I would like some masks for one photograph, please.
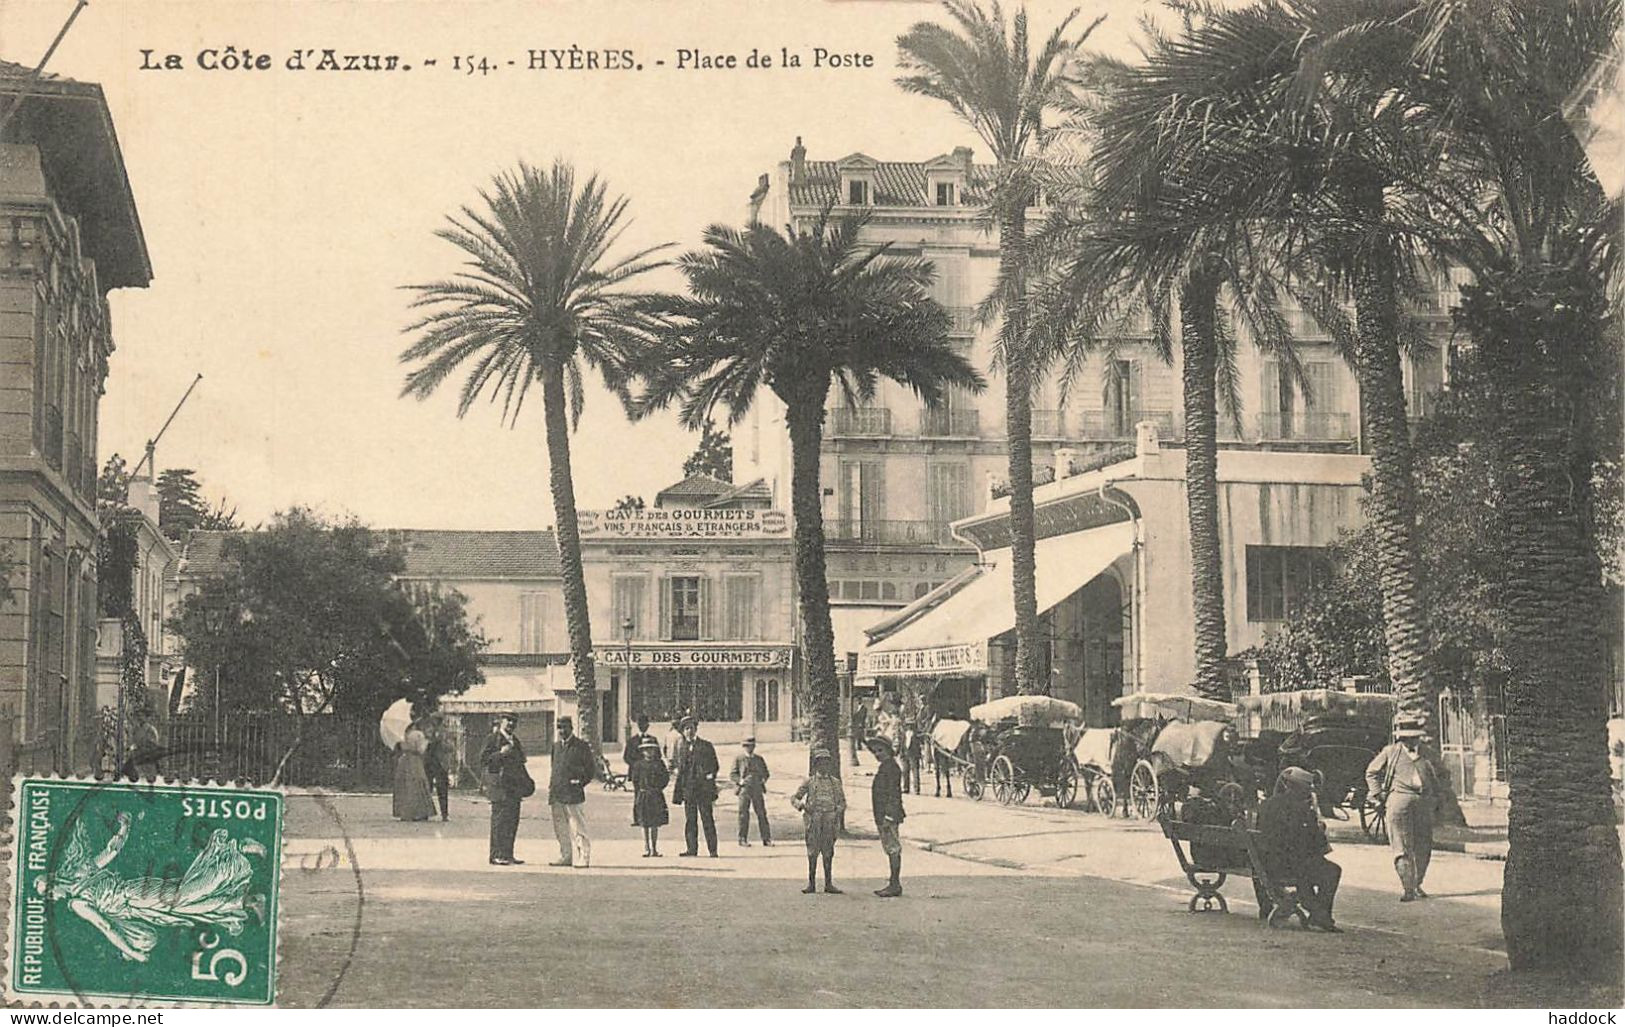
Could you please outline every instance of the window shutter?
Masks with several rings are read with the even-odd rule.
[[[1272,358],[1262,361],[1261,400],[1260,410],[1265,413],[1279,413],[1281,409],[1280,396],[1281,370],[1278,360]]]
[[[658,638],[665,641],[671,640],[672,601],[671,596],[672,578],[662,576],[657,580],[658,590]]]
[[[701,575],[698,579],[699,593],[700,627],[699,635],[702,639],[709,640],[715,637],[715,624],[716,618],[712,607],[713,599],[713,591],[709,577]]]

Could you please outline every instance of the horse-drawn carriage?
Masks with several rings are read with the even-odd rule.
[[[970,711],[971,721],[986,728],[986,787],[1001,804],[1012,805],[1026,801],[1032,790],[1053,798],[1059,808],[1069,807],[1077,796],[1079,776],[1073,757],[1071,741],[1083,713],[1075,704],[1045,696],[1010,696],[973,707]]]
[[[1115,794],[1126,797],[1128,815],[1147,820],[1155,819],[1159,813],[1185,797],[1193,783],[1239,809],[1247,796],[1250,778],[1240,757],[1239,740],[1233,723],[1238,711],[1234,705],[1192,695],[1139,692],[1112,700],[1123,717],[1112,762]]]
[[[1392,695],[1313,689],[1240,697],[1237,701],[1243,726],[1251,737],[1244,755],[1260,785],[1266,788],[1282,768],[1296,765],[1315,774],[1322,815],[1342,819],[1358,818],[1366,835],[1379,839],[1385,831],[1383,807],[1367,795],[1364,771],[1376,754],[1389,743],[1396,705]]]

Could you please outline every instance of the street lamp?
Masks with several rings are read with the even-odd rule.
[[[214,641],[216,650],[215,655],[213,709],[213,742],[217,758],[221,742],[221,678],[224,655],[221,636],[227,624],[227,611],[225,603],[219,597],[205,603],[202,610],[205,627]]]
[[[631,691],[631,640],[635,625],[632,617],[629,615],[624,617],[620,625],[624,648],[625,660],[625,673],[626,689],[625,707],[629,720],[631,713],[632,698]]]

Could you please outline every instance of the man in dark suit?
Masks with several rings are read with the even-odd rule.
[[[1303,768],[1289,767],[1279,774],[1274,794],[1258,806],[1257,825],[1265,862],[1272,878],[1294,883],[1301,903],[1309,915],[1308,926],[1332,933],[1342,933],[1333,920],[1333,905],[1341,874],[1339,865],[1325,858],[1330,848],[1323,825],[1316,814],[1313,792],[1315,778]],[[1291,903],[1276,903],[1269,917],[1270,924],[1291,916]]]
[[[513,849],[519,821],[522,800],[534,787],[525,766],[525,752],[515,733],[518,718],[515,713],[503,712],[494,719],[492,730],[479,753],[479,764],[486,772],[485,785],[491,804],[491,816],[489,846],[489,862],[494,865],[516,865],[525,862],[514,856]]]
[[[572,718],[561,717],[557,726],[559,741],[552,754],[548,797],[553,826],[560,851],[559,859],[549,864],[553,866],[584,868],[590,866],[591,843],[587,833],[584,814],[585,786],[596,777],[596,761],[590,746],[584,739],[574,735]]]
[[[679,855],[689,857],[698,856],[699,829],[702,822],[710,857],[718,857],[718,846],[713,807],[718,795],[716,779],[720,769],[714,746],[708,741],[698,737],[698,724],[696,718],[688,717],[683,720],[683,742],[676,771],[673,801],[685,805],[685,830],[686,850]]]

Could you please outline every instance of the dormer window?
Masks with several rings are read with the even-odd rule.
[[[854,153],[836,163],[839,174],[838,200],[846,205],[863,207],[876,205],[877,201],[876,183],[879,165],[874,159],[860,153]]]
[[[867,206],[872,204],[870,185],[869,181],[858,179],[849,179],[846,184],[847,190],[846,202],[850,205],[857,206]]]
[[[947,181],[937,181],[935,185],[935,206],[957,206],[957,192],[955,183]]]

